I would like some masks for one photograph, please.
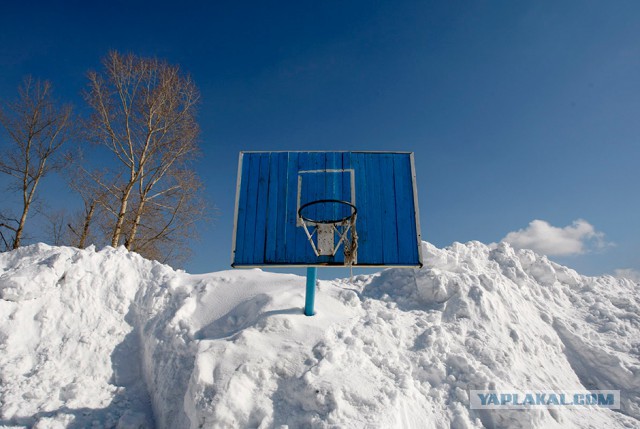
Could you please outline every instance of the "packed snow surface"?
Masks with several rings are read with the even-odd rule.
[[[393,269],[351,279],[319,282],[315,317],[302,315],[305,278],[246,269],[193,276],[144,259],[121,248],[79,249],[34,245],[0,255],[0,427],[235,428],[609,428],[640,427],[640,296],[636,282],[612,277],[586,277],[529,251],[517,251],[505,244],[493,246],[472,242],[442,249],[423,243],[424,269]],[[469,407],[469,389],[503,390],[508,389],[549,390],[620,389],[622,409],[474,410]]]

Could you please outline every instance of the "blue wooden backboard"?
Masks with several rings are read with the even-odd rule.
[[[232,252],[232,267],[281,266],[344,266],[344,256],[341,250],[334,256],[317,256],[309,242],[298,214],[299,208],[308,202],[325,199],[346,201],[357,207],[357,258],[353,266],[422,266],[421,242],[414,162],[412,153],[384,152],[240,152]],[[350,213],[349,207],[341,204],[323,204],[309,208],[304,214],[310,217],[328,219],[344,217]]]

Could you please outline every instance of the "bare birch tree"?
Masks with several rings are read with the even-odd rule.
[[[105,232],[104,206],[107,206],[108,192],[102,185],[104,174],[99,171],[88,171],[83,164],[86,162],[80,153],[79,153],[67,176],[69,187],[79,195],[83,204],[82,208],[71,216],[69,220],[66,224],[68,231],[68,244],[81,248],[85,248],[89,243],[96,244],[104,244],[103,240],[99,240],[98,236],[103,235],[93,233],[97,226],[101,232]]]
[[[166,178],[172,184],[165,187],[166,192],[148,199],[136,198],[133,210],[131,211],[130,228],[127,228],[127,240],[131,235],[130,229],[137,223],[136,239],[129,244],[129,248],[148,257],[164,263],[171,261],[175,263],[184,262],[190,254],[189,240],[195,238],[195,223],[204,218],[208,206],[202,197],[197,196],[201,193],[202,185],[198,178],[189,170],[174,170]]]
[[[182,73],[178,67],[154,58],[146,58],[112,52],[103,61],[104,69],[100,72],[91,71],[88,75],[90,84],[84,96],[93,111],[89,128],[92,132],[92,140],[106,148],[113,154],[118,167],[95,181],[107,192],[105,209],[114,219],[109,243],[113,246],[123,245],[153,259],[166,260],[167,250],[160,251],[165,243],[176,243],[192,229],[194,223],[206,214],[198,193],[200,186],[195,172],[189,165],[198,152],[197,142],[199,128],[196,118],[196,109],[199,99],[199,92],[190,77]]]
[[[51,84],[47,81],[42,81],[27,77],[19,89],[19,96],[15,101],[7,103],[0,108],[0,123],[5,130],[8,137],[3,143],[0,158],[0,172],[10,176],[12,189],[19,192],[21,196],[21,209],[18,216],[3,215],[0,224],[4,231],[0,233],[6,246],[15,249],[20,246],[29,212],[36,197],[39,184],[48,173],[59,169],[65,164],[61,152],[61,148],[70,135],[72,110],[70,106],[59,106],[52,97]],[[12,236],[10,245],[4,232]]]

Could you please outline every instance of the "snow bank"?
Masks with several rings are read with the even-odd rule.
[[[64,427],[73,423],[73,427],[91,427],[94,421],[101,426],[153,425],[146,387],[140,379],[139,341],[132,325],[133,310],[131,305],[136,294],[150,277],[144,274],[154,269],[171,270],[121,249],[107,249],[97,254],[93,248],[81,251],[70,248],[59,248],[38,244],[0,255],[0,426]]]
[[[640,299],[635,282],[611,277],[585,277],[529,251],[516,251],[504,243],[493,248],[474,242],[438,249],[424,242],[425,268],[421,270],[392,269],[370,276],[319,282],[315,317],[303,316],[304,278],[255,270],[227,271],[194,277],[119,249],[83,250],[36,245],[0,255],[0,427],[151,427],[168,428],[227,427],[400,428],[448,427],[459,428],[638,427],[640,416]],[[506,411],[470,410],[468,389],[510,389],[621,389],[622,409]]]

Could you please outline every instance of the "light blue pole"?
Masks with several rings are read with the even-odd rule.
[[[307,270],[306,295],[305,298],[305,307],[304,314],[307,316],[312,316],[315,314],[314,309],[315,294],[317,275],[317,267],[308,267]]]

